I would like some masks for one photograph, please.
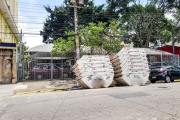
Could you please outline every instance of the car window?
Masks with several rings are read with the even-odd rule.
[[[173,66],[175,67],[169,67],[165,69],[172,70],[180,70],[180,68]]]
[[[150,69],[152,70],[161,70],[163,68],[161,67],[156,67],[154,68]]]
[[[55,70],[59,68],[55,66],[54,66],[51,67]]]
[[[49,69],[49,66],[45,65],[43,66],[43,70],[45,70]]]
[[[38,66],[34,66],[33,69],[40,69],[40,68],[39,64]]]
[[[172,70],[173,70],[173,67],[169,67],[165,69]]]
[[[180,70],[180,68],[176,67],[172,67],[173,70]]]

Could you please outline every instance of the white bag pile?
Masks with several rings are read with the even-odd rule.
[[[114,72],[113,70],[112,63],[110,61],[109,56],[101,55],[84,55],[79,59],[73,67],[75,75],[77,76],[77,81],[82,88],[101,88],[108,87],[112,84],[114,76]]]
[[[113,67],[115,75],[114,80],[118,85],[127,85],[131,86],[136,85],[144,85],[148,80],[149,74],[149,70],[148,63],[145,50],[140,48],[141,49],[135,48],[123,48],[118,54],[114,54],[110,56],[110,57]]]

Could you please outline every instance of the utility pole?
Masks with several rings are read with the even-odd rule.
[[[19,55],[20,59],[19,60],[20,64],[22,64],[22,59],[21,61],[22,57],[22,30],[21,28],[20,35],[20,50]]]
[[[76,60],[79,60],[80,58],[80,49],[79,42],[78,27],[78,17],[77,8],[84,8],[85,7],[84,2],[84,0],[79,0],[79,3],[77,3],[77,0],[70,0],[70,5],[68,1],[66,4],[65,2],[64,7],[68,6],[69,7],[73,7],[74,9],[74,22],[75,36],[76,51]]]
[[[21,28],[20,35],[20,44],[19,48],[20,46],[19,56],[19,60],[18,69],[20,67],[19,80],[22,79],[23,79],[23,74],[22,65],[23,67],[22,62],[22,30]]]
[[[74,22],[75,32],[75,36],[76,50],[76,60],[79,60],[80,58],[80,51],[79,42],[78,29],[78,18],[77,11],[77,7],[74,7]],[[76,0],[75,0],[74,5],[75,6],[77,6]]]

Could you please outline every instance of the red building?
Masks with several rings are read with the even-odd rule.
[[[167,45],[157,48],[157,50],[165,51],[166,52],[173,53],[173,46],[169,45]],[[180,56],[180,46],[174,46],[174,48],[175,54]]]

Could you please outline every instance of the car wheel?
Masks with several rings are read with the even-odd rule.
[[[168,76],[165,77],[165,82],[168,83],[172,82],[171,81],[171,78]]]
[[[68,74],[66,73],[64,73],[63,76],[63,78],[68,78]]]
[[[156,83],[156,80],[150,80],[151,83]]]
[[[38,80],[42,80],[42,74],[38,74],[37,77]]]

